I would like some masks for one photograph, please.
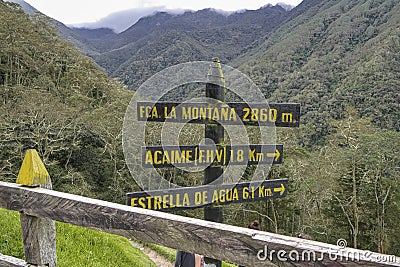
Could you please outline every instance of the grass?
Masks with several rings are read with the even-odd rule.
[[[224,262],[222,262],[222,267],[237,267],[237,265]]]
[[[0,209],[0,253],[10,256],[23,259],[24,255],[22,237],[21,228],[19,220],[19,213],[17,212]]]
[[[58,223],[57,226],[57,251],[59,266],[91,266],[95,267],[106,266],[129,266],[142,267],[155,266],[155,264],[139,249],[132,246],[126,238],[97,231],[66,224]]]
[[[94,230],[84,228],[62,223],[56,222],[57,250],[57,256],[58,266],[63,267],[98,267],[102,266],[137,267],[155,267],[156,265],[139,249],[132,246],[126,238]],[[0,209],[0,253],[2,254],[24,259],[22,236],[18,212]],[[158,245],[145,243],[144,245],[148,247],[167,258],[171,263],[175,261],[176,250]],[[236,267],[236,265],[223,262],[223,267]]]
[[[150,248],[155,251],[159,254],[163,256],[170,261],[173,262],[175,261],[176,251],[177,250],[173,249],[157,245],[154,244],[144,243],[144,245]],[[237,265],[232,264],[224,262],[222,262],[222,267],[237,267]]]
[[[176,250],[171,248],[160,246],[155,244],[147,243],[143,243],[143,245],[148,247],[155,251],[159,254],[163,256],[168,260],[171,262],[174,262],[175,260],[176,254]]]
[[[73,267],[88,266],[92,267],[108,266],[147,267],[151,266],[155,267],[155,264],[139,249],[133,247],[126,238],[121,237],[98,231],[61,223],[56,223],[57,249],[57,254],[58,266]],[[0,253],[11,256],[23,259],[24,258],[21,229],[19,221],[19,213],[17,212],[0,209]]]

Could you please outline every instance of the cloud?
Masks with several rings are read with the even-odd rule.
[[[186,11],[182,9],[170,10],[163,6],[155,6],[153,7],[141,8],[137,8],[116,12],[109,15],[95,22],[74,24],[70,26],[78,27],[82,27],[91,29],[100,28],[109,28],[113,29],[117,33],[124,31],[134,24],[142,17],[148,16],[153,14],[159,11],[165,11],[171,14],[180,14]]]
[[[125,30],[138,21],[141,17],[149,15],[153,13],[161,7],[150,7],[148,8],[140,8],[130,9],[113,13],[95,22],[85,23],[74,24],[71,26],[78,27],[82,27],[91,29],[98,28],[110,28],[117,32],[121,32]]]

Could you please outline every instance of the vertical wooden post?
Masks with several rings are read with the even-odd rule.
[[[57,266],[56,253],[56,241],[55,222],[49,219],[36,217],[25,214],[21,211],[20,218],[24,247],[25,258],[27,263],[33,265],[55,267]],[[48,189],[52,189],[50,177],[36,150],[31,149],[27,151],[18,175],[17,182],[19,184],[30,187],[39,187]]]
[[[213,58],[208,75],[208,81],[206,85],[206,97],[214,99],[220,101],[225,102],[225,81],[223,75],[221,66],[218,58]],[[207,144],[207,139],[212,140],[216,144],[223,144],[224,140],[224,127],[217,122],[209,120],[205,125],[205,134],[206,142]],[[204,208],[204,219],[210,221],[222,223],[223,221],[223,210],[219,207],[210,206]],[[209,166],[205,169],[204,174],[204,184],[208,184],[214,181],[220,177],[221,175],[221,179],[224,171],[222,167]],[[210,264],[214,264],[218,267],[222,266],[221,260],[206,258],[205,262]]]

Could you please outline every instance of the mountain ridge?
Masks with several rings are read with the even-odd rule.
[[[174,15],[178,15],[182,14],[186,12],[196,12],[196,10],[186,9],[168,9],[162,6],[155,6],[157,7],[140,8],[136,8],[125,10],[120,11],[112,13],[102,18],[95,22],[85,23],[71,24],[73,25],[66,25],[71,28],[81,28],[92,29],[109,28],[113,30],[117,33],[120,33],[126,30],[130,27],[134,25],[139,19],[146,17],[152,16],[159,12],[165,12]],[[229,14],[245,12],[247,9],[232,11],[227,11],[218,9],[210,8],[203,8],[206,9],[212,9],[221,14],[229,15]],[[276,5],[280,6],[287,11],[289,11],[295,7],[291,5],[283,3],[277,3]],[[259,8],[262,8],[272,4],[268,4]]]
[[[172,15],[165,12],[159,12],[152,16],[142,18],[135,24],[122,33],[100,41],[87,39],[89,46],[98,53],[92,57],[113,77],[120,77],[132,90],[153,73],[147,70],[143,61],[145,57],[157,71],[174,64],[195,60],[207,60],[218,55],[223,61],[228,62],[251,46],[258,38],[270,32],[286,18],[288,11],[281,7],[268,5],[257,10],[238,12],[227,15],[221,14],[212,9],[205,9],[194,12],[186,12],[180,15]],[[162,49],[164,45],[159,40],[177,40],[173,35],[180,35],[189,46],[185,46],[182,42],[166,44],[169,46],[177,46],[181,52],[175,55]],[[136,65],[142,78],[131,77],[137,75],[130,72]],[[151,50],[155,51],[159,50],[166,52],[156,56]],[[195,54],[191,51],[190,47],[197,47]]]

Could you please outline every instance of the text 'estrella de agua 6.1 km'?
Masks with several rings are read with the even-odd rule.
[[[179,208],[196,208],[212,204],[225,205],[225,204],[247,202],[261,199],[278,198],[282,198],[286,196],[288,183],[288,179],[277,179],[273,180],[266,180],[260,183],[240,182],[242,183],[218,185],[218,187],[212,185],[208,185],[192,187],[187,187],[164,190],[156,190],[144,192],[135,192],[127,194],[128,200],[128,204],[134,207],[138,207],[155,210],[171,210]]]

